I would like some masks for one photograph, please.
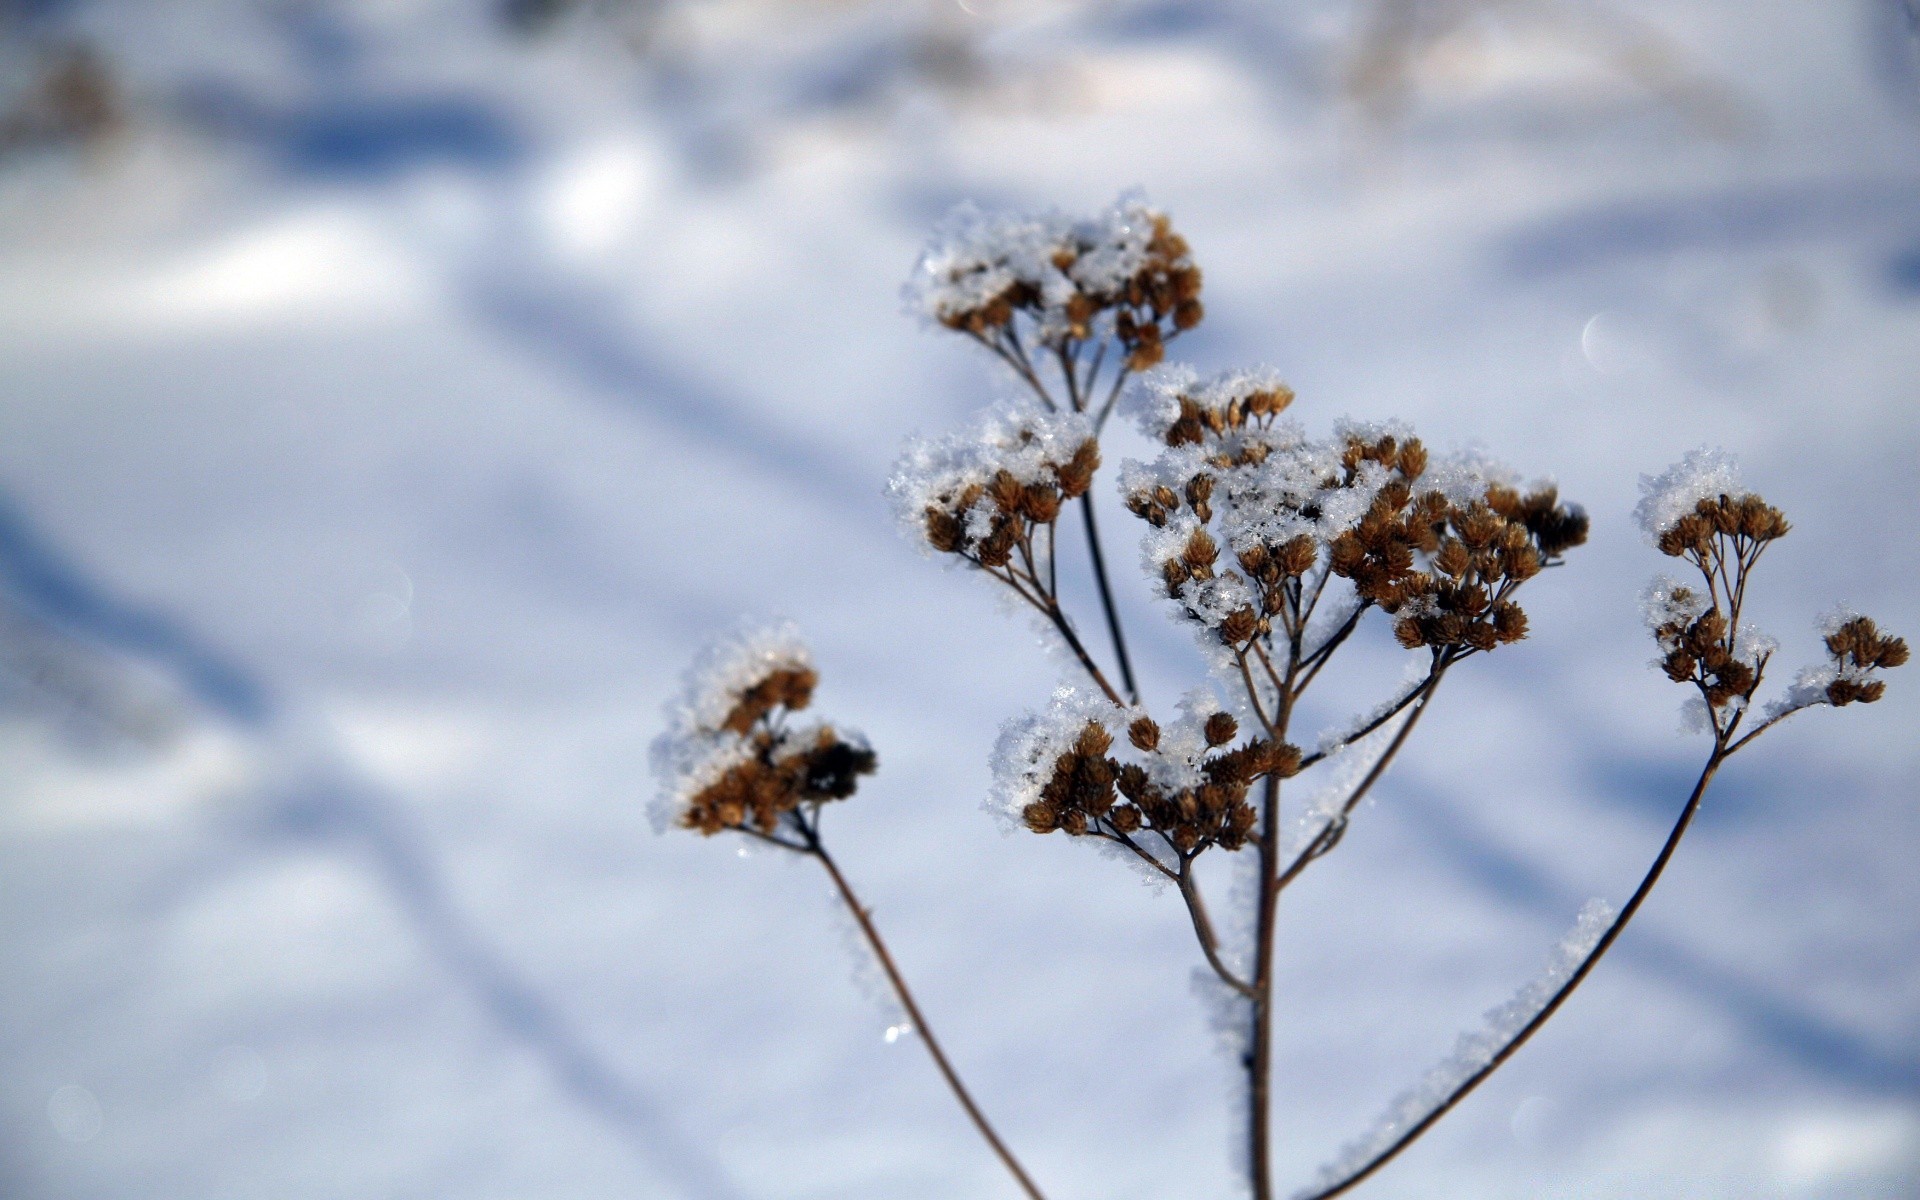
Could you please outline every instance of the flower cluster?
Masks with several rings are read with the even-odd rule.
[[[1187,859],[1214,845],[1234,851],[1247,844],[1257,825],[1256,809],[1248,800],[1249,788],[1269,775],[1287,779],[1299,770],[1302,756],[1297,747],[1254,736],[1235,746],[1240,724],[1205,697],[1190,697],[1179,720],[1165,729],[1139,709],[1124,709],[1063,688],[1047,715],[1031,715],[1007,726],[996,754],[1000,808],[1034,832],[1099,836],[1136,845],[1142,833],[1157,835],[1176,855]],[[1135,753],[1125,762],[1114,753],[1122,737]]]
[[[1277,618],[1295,635],[1304,597],[1317,597],[1327,572],[1350,581],[1361,603],[1396,616],[1395,634],[1404,646],[1487,650],[1526,636],[1526,615],[1509,597],[1517,587],[1586,539],[1588,518],[1578,508],[1562,505],[1551,486],[1523,494],[1492,468],[1467,458],[1433,465],[1423,443],[1403,429],[1341,425],[1331,441],[1313,441],[1278,415],[1292,402],[1292,392],[1266,372],[1238,372],[1202,382],[1189,372],[1163,372],[1148,382],[1140,414],[1144,431],[1168,447],[1151,467],[1129,464],[1123,480],[1128,508],[1152,527],[1144,546],[1148,567],[1185,613],[1234,648],[1269,634]],[[1234,565],[1221,567],[1223,547]]]
[[[1730,621],[1720,608],[1703,594],[1664,577],[1652,584],[1647,597],[1648,623],[1664,655],[1659,663],[1671,681],[1696,684],[1709,707],[1718,711],[1736,699],[1749,702],[1773,649],[1771,642],[1751,635],[1744,639],[1736,638]]]
[[[1840,708],[1852,703],[1876,703],[1884,694],[1885,684],[1876,672],[1905,665],[1910,653],[1903,639],[1883,634],[1873,620],[1842,608],[1823,621],[1822,631],[1828,659],[1824,664],[1804,668],[1786,693],[1768,714],[1776,718],[1805,707],[1824,704]]]
[[[1085,495],[1100,464],[1099,448],[1086,417],[1073,413],[1045,413],[1027,409],[1007,408],[990,411],[982,428],[973,434],[911,443],[896,467],[888,488],[901,521],[932,551],[955,556],[991,571],[1005,569],[1017,554],[1029,572],[1036,567],[1035,532],[1053,526],[1064,502]]]
[[[808,707],[819,678],[806,649],[790,626],[747,629],[709,649],[687,674],[680,697],[668,708],[669,728],[654,745],[655,770],[663,785],[655,822],[689,828],[706,835],[734,829],[772,836],[784,816],[806,806],[852,796],[860,776],[873,773],[878,759],[861,735],[824,724],[793,724],[789,718]]]
[[[1200,270],[1192,263],[1186,241],[1173,230],[1167,216],[1131,194],[1093,217],[1074,219],[1055,212],[1037,215],[985,214],[969,206],[956,211],[922,255],[905,290],[909,307],[931,320],[994,345],[1019,349],[1018,317],[1025,317],[1037,344],[1056,349],[1092,340],[1109,330],[1120,343],[1128,368],[1140,371],[1161,361],[1166,341],[1198,324],[1202,317]]]
[[[1662,651],[1661,666],[1670,679],[1697,687],[1716,731],[1729,735],[1759,687],[1777,643],[1739,620],[1749,575],[1767,547],[1792,528],[1780,510],[1740,486],[1737,464],[1724,450],[1695,450],[1663,474],[1642,478],[1643,497],[1636,511],[1647,539],[1664,554],[1690,563],[1701,576],[1701,586],[1691,588],[1665,576],[1655,580],[1646,593],[1646,619]],[[1827,620],[1824,631],[1828,663],[1803,670],[1793,686],[1766,711],[1766,725],[1808,706],[1876,702],[1885,690],[1876,672],[1905,664],[1909,651],[1903,640],[1882,634],[1871,619],[1844,611]]]
[[[1884,692],[1885,682],[1869,674],[1877,670],[1902,666],[1908,661],[1909,651],[1903,639],[1880,633],[1874,621],[1864,616],[1853,616],[1826,635],[1825,642],[1830,658],[1829,668],[1834,676],[1825,689],[1826,702],[1838,708],[1854,702],[1871,703],[1880,699]]]

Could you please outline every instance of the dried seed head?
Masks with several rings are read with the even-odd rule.
[[[1230,613],[1220,622],[1218,636],[1223,644],[1236,647],[1240,646],[1247,642],[1259,632],[1259,623],[1258,616],[1251,607],[1243,606]]]
[[[1078,754],[1090,758],[1104,755],[1112,745],[1112,737],[1100,723],[1090,721],[1084,726],[1075,743],[1075,749]]]
[[[1158,748],[1160,737],[1160,728],[1150,717],[1142,715],[1131,722],[1128,728],[1129,741],[1138,750],[1150,753]]]
[[[1208,745],[1215,747],[1229,743],[1238,733],[1238,724],[1231,715],[1224,712],[1216,712],[1207,719],[1204,729],[1204,735]]]

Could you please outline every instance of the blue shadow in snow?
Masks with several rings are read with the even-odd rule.
[[[183,91],[176,103],[187,119],[226,140],[244,145],[291,173],[333,180],[366,181],[403,174],[426,164],[480,170],[500,170],[521,159],[524,143],[502,117],[476,98],[435,95],[375,100],[346,96],[329,97],[298,105],[271,106],[229,86],[208,82]]]
[[[1666,255],[1690,249],[1738,247],[1817,236],[1856,234],[1868,228],[1910,229],[1920,218],[1920,179],[1834,181],[1611,204],[1549,220],[1506,238],[1495,250],[1496,261],[1520,278],[1538,278],[1630,257]]]
[[[111,650],[156,664],[176,680],[199,702],[235,724],[258,731],[275,713],[266,688],[181,624],[161,611],[112,598],[33,529],[11,501],[0,495],[0,586],[12,592],[20,606],[49,624]]]
[[[642,1159],[694,1200],[737,1200],[741,1195],[704,1151],[679,1134],[654,1102],[602,1061],[550,1000],[485,941],[456,910],[428,846],[389,800],[331,767],[309,774],[286,792],[271,796],[263,828],[270,842],[320,841],[365,858],[425,946],[509,1036],[538,1053],[570,1097],[620,1131]],[[0,496],[0,582],[29,612],[79,639],[162,669],[209,711],[263,740],[273,738],[279,706],[264,681],[196,636],[183,622],[113,596],[52,546],[4,496]],[[210,866],[203,862],[187,887],[204,882]]]
[[[1613,953],[1638,970],[1697,997],[1728,1014],[1760,1041],[1810,1074],[1825,1077],[1861,1091],[1909,1097],[1920,1095],[1920,1057],[1874,1044],[1856,1032],[1840,1026],[1727,969],[1705,961],[1681,945],[1637,923],[1623,934]],[[1461,808],[1429,792],[1409,790],[1395,811],[1436,854],[1459,867],[1468,879],[1503,902],[1564,922],[1586,899],[1535,865],[1500,846],[1492,832],[1476,824]]]
[[[720,454],[752,467],[756,475],[779,481],[781,488],[845,510],[882,514],[881,490],[853,462],[823,447],[795,439],[770,437],[765,422],[753,416],[743,401],[667,362],[608,314],[614,307],[582,288],[567,285],[536,267],[522,272],[497,271],[467,282],[469,310],[524,349],[611,400],[638,410]]]

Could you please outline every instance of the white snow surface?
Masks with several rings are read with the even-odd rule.
[[[1808,620],[1841,595],[1909,639],[1920,629],[1920,545],[1903,532],[1920,435],[1911,361],[1920,296],[1920,50],[1898,0],[1605,0],[1496,6],[1372,61],[1404,64],[1399,116],[1344,87],[1383,6],[1372,0],[878,4],[737,0],[570,6],[537,37],[505,34],[489,2],[62,2],[9,9],[0,104],[31,80],[22,39],[90,38],[118,77],[128,120],[86,152],[14,146],[0,154],[0,1170],[8,1200],[332,1200],[336,1197],[962,1200],[1011,1190],[911,1037],[851,985],[817,863],[724,840],[648,833],[649,745],[696,649],[746,611],[800,618],[822,673],[820,714],[868,729],[882,766],[824,830],[959,1070],[1051,1197],[1235,1196],[1236,1082],[1188,982],[1200,960],[1183,906],[1058,837],[1002,836],[979,810],[1000,725],[1076,678],[983,593],[903,547],[879,490],[907,433],[960,430],[1008,381],[967,339],[900,315],[898,280],[949,208],[1090,213],[1141,183],[1194,246],[1208,317],[1174,346],[1205,375],[1271,361],[1296,390],[1299,427],[1404,419],[1431,448],[1484,444],[1589,508],[1593,539],[1524,589],[1530,638],[1460,666],[1338,848],[1290,887],[1279,915],[1275,1186],[1290,1192],[1529,971],[1586,896],[1623,894],[1659,845],[1705,751],[1670,729],[1674,686],[1650,670],[1635,594],[1663,561],[1634,534],[1635,481],[1701,444],[1723,445],[1795,528],[1760,564],[1747,617],[1786,636],[1774,670],[1826,659]],[[1878,704],[1802,713],[1731,762],[1636,926],[1544,1033],[1358,1196],[1617,1200],[1858,1200],[1920,1193],[1920,873],[1920,687],[1904,668]],[[1206,665],[1137,570],[1111,464],[1093,494],[1145,703],[1164,724]],[[1302,738],[1387,696],[1406,656],[1371,618],[1301,703]],[[1111,663],[1074,519],[1062,522],[1062,594],[1089,649]],[[1199,863],[1222,932],[1239,931],[1233,855]],[[1653,88],[1623,72],[1611,29],[1696,86]],[[1108,464],[1158,451],[1117,421],[1103,439]],[[1316,793],[1312,775],[1287,785],[1288,819]]]

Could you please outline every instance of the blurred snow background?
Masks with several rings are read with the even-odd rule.
[[[827,829],[975,1090],[1055,1199],[1232,1195],[1230,1080],[1189,982],[1198,958],[1178,904],[1063,839],[1004,838],[977,807],[998,722],[1047,696],[1055,668],[979,580],[931,567],[894,533],[879,487],[904,434],[945,430],[1009,386],[962,344],[900,317],[896,290],[927,228],[955,201],[1094,208],[1136,183],[1172,213],[1207,273],[1208,322],[1176,351],[1206,368],[1269,360],[1297,386],[1302,419],[1407,417],[1437,446],[1479,442],[1590,506],[1594,542],[1532,588],[1533,639],[1464,673],[1346,842],[1285,904],[1277,1140],[1284,1178],[1301,1180],[1538,967],[1587,897],[1625,898],[1704,754],[1677,734],[1679,691],[1652,672],[1634,598],[1659,561],[1630,524],[1637,479],[1703,442],[1727,446],[1797,530],[1768,560],[1758,613],[1794,665],[1816,655],[1815,614],[1842,598],[1910,637],[1920,632],[1912,474],[1920,457],[1920,18],[1906,1],[1386,0],[861,3],[856,0],[178,0],[162,5],[16,0],[0,10],[0,1144],[5,1197],[968,1197],[1009,1191],[910,1037],[889,1042],[817,870],[646,827],[646,745],[692,646],[747,611],[799,617],[825,670],[822,708],[871,732],[883,772]],[[1534,1044],[1364,1194],[1383,1197],[1893,1197],[1920,1193],[1920,777],[1914,681],[1897,672],[1881,705],[1805,715],[1735,762],[1647,912],[1591,984]],[[1166,704],[1199,670],[1191,643],[1126,571],[1124,602],[1150,696]],[[1369,708],[1398,674],[1396,651],[1372,643],[1313,718]],[[1130,564],[1134,532],[1110,503],[1111,556]]]

